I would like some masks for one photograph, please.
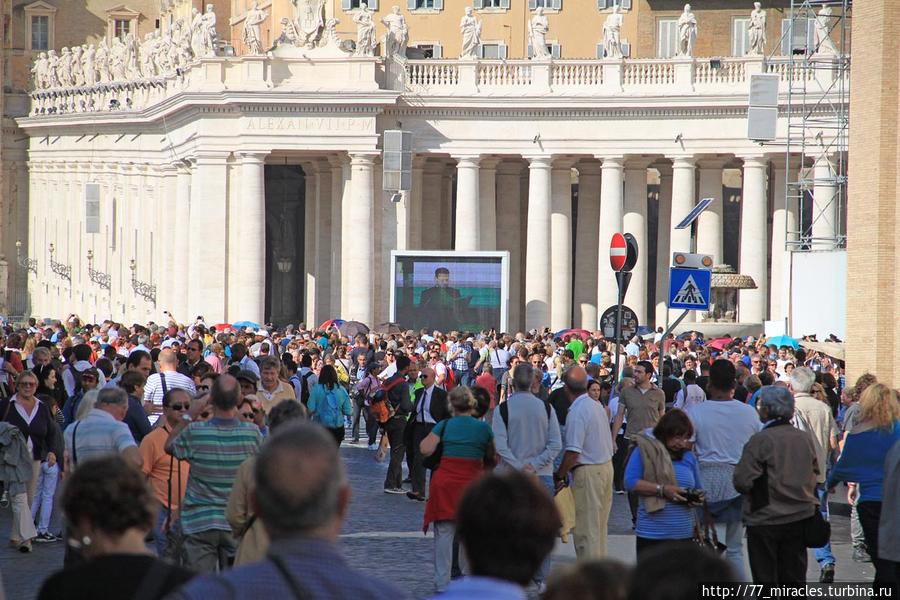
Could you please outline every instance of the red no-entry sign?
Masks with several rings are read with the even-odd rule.
[[[624,236],[620,233],[615,233],[612,237],[610,244],[610,260],[611,268],[615,271],[620,271],[624,268],[627,257],[627,244]]]

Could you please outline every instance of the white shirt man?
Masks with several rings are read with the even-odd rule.
[[[144,403],[152,402],[155,406],[162,406],[163,397],[168,390],[178,388],[187,390],[193,397],[196,393],[196,388],[193,379],[177,372],[178,358],[172,349],[162,349],[159,355],[159,372],[149,376],[144,388]]]

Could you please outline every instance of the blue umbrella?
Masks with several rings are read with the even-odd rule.
[[[254,329],[259,329],[260,325],[254,322],[248,321],[237,321],[232,324],[232,327],[239,329],[247,328],[248,327]]]
[[[785,347],[790,347],[794,349],[799,349],[799,342],[795,339],[789,336],[782,335],[780,336],[775,336],[767,339],[765,343],[768,347],[773,345],[779,348],[784,346]]]

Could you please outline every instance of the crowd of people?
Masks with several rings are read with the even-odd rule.
[[[39,598],[95,598],[102,580],[107,598],[259,597],[269,593],[305,598],[404,596],[390,584],[355,576],[335,544],[349,506],[349,486],[339,452],[341,444],[367,448],[376,460],[388,462],[383,492],[424,504],[423,531],[434,530],[434,589],[448,598],[521,597],[528,585],[550,598],[654,597],[644,570],[660,569],[659,553],[695,561],[681,570],[703,580],[798,584],[806,581],[808,548],[814,548],[822,583],[833,582],[838,567],[829,543],[828,497],[844,484],[851,509],[854,560],[873,562],[877,586],[898,586],[900,505],[886,500],[900,493],[900,396],[869,373],[848,385],[839,360],[750,337],[709,345],[701,335],[636,337],[619,347],[596,332],[397,332],[342,331],[336,322],[317,328],[208,326],[201,317],[191,324],[89,324],[72,314],[67,320],[3,326],[0,362],[0,479],[13,516],[9,543],[27,555],[35,544],[66,542],[65,569],[46,580]],[[614,494],[628,494],[641,578],[630,578],[626,566],[606,561],[608,521]],[[549,575],[554,538],[572,528],[578,565]],[[592,589],[602,579],[604,597]],[[745,574],[744,544],[751,571]]]

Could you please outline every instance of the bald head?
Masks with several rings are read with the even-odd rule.
[[[216,378],[210,391],[210,400],[214,407],[226,411],[237,407],[240,399],[240,387],[238,382],[232,375],[224,374]]]
[[[169,348],[165,348],[160,351],[158,360],[161,367],[168,371],[176,369],[178,364],[178,358],[175,352]]]
[[[256,489],[255,494],[257,509],[269,535],[274,539],[282,539],[302,535],[313,535],[336,540],[349,498],[349,491],[342,463],[333,439],[322,427],[306,422],[281,428],[262,448],[255,466]]]
[[[585,393],[587,389],[587,373],[584,368],[575,366],[569,369],[564,373],[563,378],[565,386],[572,392],[579,395]]]

